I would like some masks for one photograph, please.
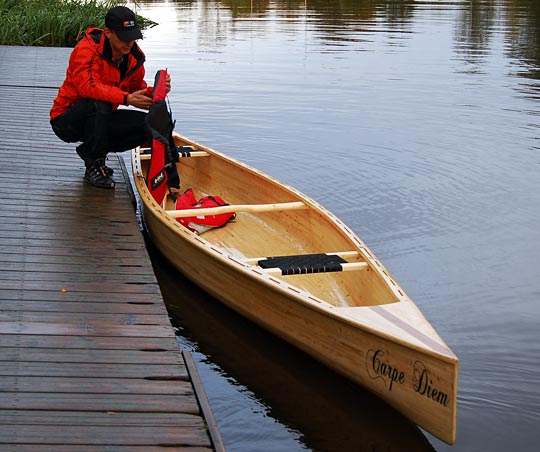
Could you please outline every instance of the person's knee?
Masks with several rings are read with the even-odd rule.
[[[112,104],[107,102],[96,100],[92,100],[92,107],[97,114],[102,115],[111,115],[113,110],[112,109]]]
[[[56,136],[65,142],[70,143],[77,142],[81,140],[82,135],[82,131],[80,130],[72,124],[66,123],[59,121],[52,121],[51,124],[52,129]]]

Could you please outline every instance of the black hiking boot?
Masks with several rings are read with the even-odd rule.
[[[115,181],[111,177],[112,173],[112,169],[105,166],[105,159],[99,159],[95,161],[91,165],[87,167],[85,172],[84,181],[89,184],[100,188],[104,188],[113,189],[115,186]]]
[[[93,162],[92,160],[85,157],[86,151],[86,147],[84,143],[82,143],[76,147],[76,152],[80,158],[84,161],[86,166],[88,167],[92,166]],[[104,164],[108,176],[112,176],[114,174],[114,170]]]

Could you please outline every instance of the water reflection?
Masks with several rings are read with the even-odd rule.
[[[494,34],[492,29],[496,26],[497,10],[495,7],[496,1],[487,2],[488,6],[484,0],[470,0],[460,9],[458,20],[456,21],[455,44],[456,51],[464,60],[473,65],[483,61],[486,54],[490,49],[491,40]]]
[[[510,57],[516,58],[521,60],[529,67],[523,71],[519,71],[520,75],[536,79],[540,79],[540,3],[536,0],[510,0],[508,4],[505,14],[507,18],[506,28],[508,29],[508,35],[506,39],[507,45],[507,50]]]
[[[244,21],[267,20],[291,21],[295,28],[301,22],[323,45],[334,46],[338,43],[358,42],[360,34],[387,31],[402,33],[413,33],[415,15],[419,9],[436,11],[453,3],[458,11],[454,36],[455,43],[454,48],[457,55],[473,65],[477,64],[489,51],[500,31],[504,30],[504,45],[509,56],[523,61],[529,68],[521,73],[532,78],[539,78],[540,56],[540,2],[532,0],[458,0],[451,2],[400,0],[291,0],[281,1],[259,0],[212,0],[196,1],[177,0],[169,3],[184,11],[191,11],[190,16],[183,19],[196,21],[211,45],[218,45]],[[142,5],[162,5],[164,0],[145,0]]]

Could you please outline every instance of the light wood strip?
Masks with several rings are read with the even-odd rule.
[[[180,158],[203,157],[205,157],[211,155],[205,151],[191,151],[189,156],[179,155]],[[140,157],[141,160],[150,160],[151,158],[151,154],[141,154]]]
[[[298,210],[307,209],[310,207],[300,201],[295,202],[250,205],[232,205],[208,208],[173,210],[167,210],[166,213],[174,218],[213,215],[217,215],[225,213],[238,212],[259,213],[277,211]]]

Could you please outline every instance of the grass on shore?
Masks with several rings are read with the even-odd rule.
[[[55,47],[73,47],[83,35],[86,29],[92,27],[104,27],[104,18],[107,11],[112,7],[118,5],[126,5],[127,1],[109,0],[0,0],[0,45],[44,46]],[[138,15],[137,20],[142,29],[151,27],[157,24]]]

